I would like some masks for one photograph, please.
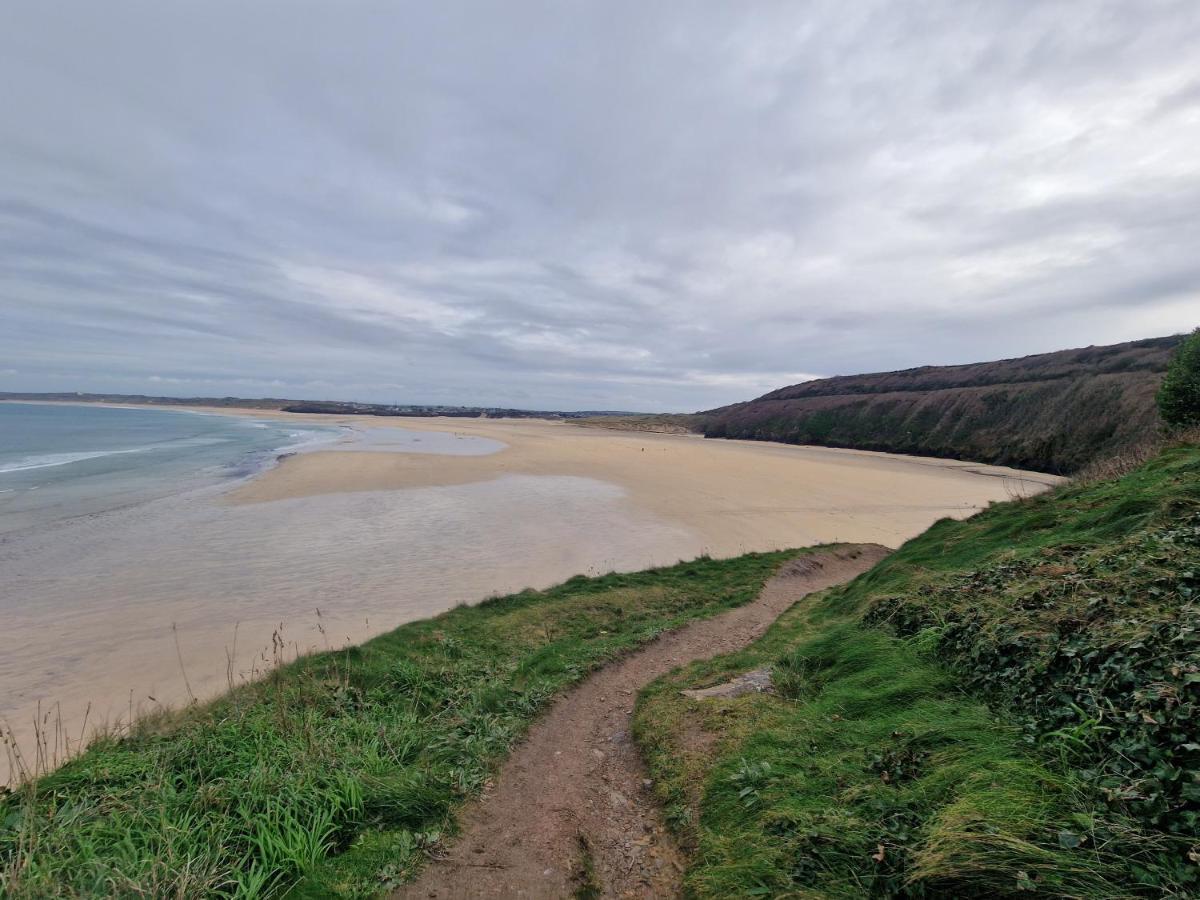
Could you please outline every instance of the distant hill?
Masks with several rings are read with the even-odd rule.
[[[968,459],[1065,474],[1140,442],[1160,426],[1153,396],[1180,335],[1106,346],[1084,348],[976,364],[938,367],[929,366],[893,372],[821,379],[778,389],[758,398],[698,414],[693,423],[706,437],[745,438]]]
[[[528,410],[512,408],[373,404],[337,401],[296,401],[282,407],[283,411],[296,413],[344,415],[367,415],[389,417],[433,417],[488,418],[586,419],[601,419],[611,416],[626,416],[631,414],[617,411],[560,411]]]
[[[277,410],[294,413],[399,417],[522,418],[561,419],[600,419],[610,416],[629,416],[633,414],[620,411],[546,411],[491,407],[473,407],[409,404],[375,404],[350,401],[296,400],[273,398],[250,399],[233,397],[176,397],[118,394],[104,394],[69,392],[48,393],[0,392],[0,401],[68,402],[73,403],[108,403],[128,405],[217,407],[243,409]]]
[[[197,406],[248,409],[279,410],[293,401],[277,398],[263,398],[251,399],[231,397],[176,397],[133,394],[116,394],[73,392],[0,392],[0,401],[23,402],[94,403],[159,406]]]

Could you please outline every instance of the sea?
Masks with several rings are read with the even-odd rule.
[[[0,403],[0,535],[83,515],[91,515],[211,485],[247,477],[274,463],[279,455],[334,443],[345,437],[342,430],[334,426],[298,427],[285,422],[171,409],[107,407],[91,405]]]

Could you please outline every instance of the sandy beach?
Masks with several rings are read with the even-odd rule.
[[[6,652],[0,660],[0,714],[29,756],[34,717],[76,742],[87,727],[214,694],[269,667],[273,632],[282,635],[287,656],[361,641],[398,625],[496,594],[549,586],[575,574],[638,569],[708,553],[718,556],[836,541],[898,545],[944,516],[965,517],[991,502],[1042,490],[1058,478],[984,465],[862,452],[605,430],[552,421],[303,416],[222,409],[213,412],[377,430],[397,427],[426,434],[438,453],[375,451],[370,440],[352,450],[300,452],[252,479],[72,521],[35,534],[9,536],[0,548],[0,578],[5,586]],[[503,450],[456,456],[444,448],[455,437],[500,441]]]
[[[943,516],[964,517],[994,501],[1041,490],[1062,480],[1054,476],[960,461],[749,441],[706,440],[698,436],[615,431],[542,420],[433,419],[390,419],[348,417],[339,420],[369,428],[397,424],[412,430],[444,431],[502,441],[508,448],[492,455],[449,457],[414,454],[313,452],[293,457],[227,496],[229,504],[259,503],[350,491],[394,490],[475,483],[506,475],[573,476],[598,479],[624,488],[632,505],[695,533],[698,550],[720,555],[834,541],[877,543],[895,547]]]

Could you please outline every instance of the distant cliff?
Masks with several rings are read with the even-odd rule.
[[[1153,397],[1172,352],[1182,335],[1107,346],[1077,349],[991,362],[822,379],[778,389],[759,398],[698,414],[697,427],[708,437],[746,438],[969,459],[1057,473],[1073,473],[1094,459],[1106,457],[1143,440],[1160,426]]]

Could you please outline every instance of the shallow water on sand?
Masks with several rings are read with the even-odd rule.
[[[621,488],[589,478],[511,476],[469,485],[384,492],[362,492],[233,507],[219,504],[214,489],[72,520],[57,527],[11,537],[0,545],[0,615],[5,623],[5,652],[0,658],[0,716],[28,744],[39,706],[54,722],[61,708],[66,733],[78,736],[89,703],[91,724],[128,717],[129,707],[143,710],[187,700],[188,692],[207,697],[227,686],[227,653],[237,647],[231,670],[236,680],[262,669],[270,657],[271,633],[280,627],[289,653],[344,645],[459,604],[528,587],[545,587],[577,574],[671,562],[690,552],[694,537],[631,507]]]

